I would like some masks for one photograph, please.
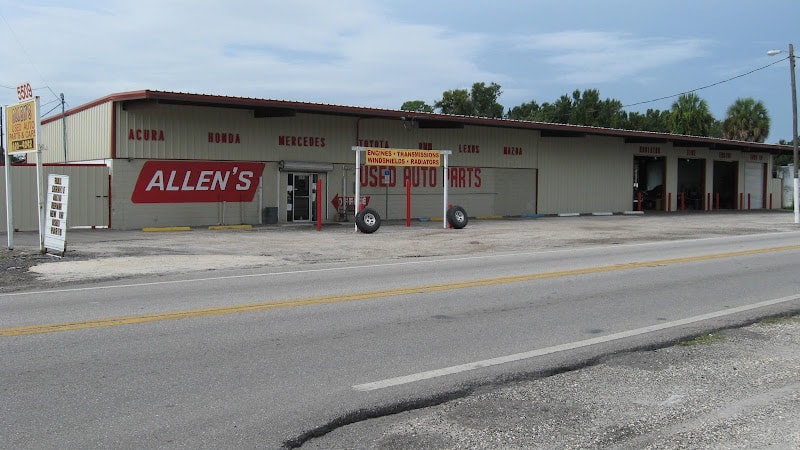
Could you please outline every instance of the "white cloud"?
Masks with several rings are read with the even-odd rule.
[[[372,99],[385,99],[407,91],[410,98],[425,95],[431,100],[460,80],[479,80],[483,74],[474,62],[474,54],[482,49],[487,37],[473,33],[456,33],[441,27],[396,23],[379,8],[367,0],[270,2],[254,1],[172,1],[142,0],[32,7],[2,18],[8,22],[2,34],[16,33],[27,52],[16,53],[0,50],[6,69],[0,84],[13,85],[29,80],[37,87],[46,84],[65,92],[71,105],[115,92],[137,89],[157,89],[218,94],[377,105]],[[27,33],[32,29],[46,33]]]
[[[645,76],[661,67],[666,67],[704,56],[712,42],[697,39],[641,38],[629,34],[616,32],[567,31],[530,36],[519,39],[517,49],[526,52],[535,52],[542,55],[541,60],[553,67],[560,81],[582,85],[592,85]]]
[[[407,0],[401,3],[364,0],[137,0],[46,0],[24,1],[0,0],[0,63],[0,103],[16,102],[15,86],[28,80],[46,105],[63,91],[70,107],[113,93],[137,89],[149,89],[396,108],[405,100],[420,99],[433,103],[446,90],[469,87],[475,82],[499,82],[504,92],[500,102],[509,107],[531,100],[552,101],[576,89],[598,88],[606,96],[632,103],[665,96],[719,81],[762,65],[767,48],[786,48],[786,33],[798,11],[797,0],[783,0],[771,6],[768,21],[752,21],[767,14],[759,3],[726,9],[724,1],[685,2],[680,7],[629,2],[586,2],[579,16],[571,3],[499,0],[487,8],[484,3]],[[777,124],[784,128],[775,135],[789,136],[790,115],[786,111],[786,68],[774,67],[737,82],[702,91],[712,105],[727,105],[731,97],[751,95],[765,100]],[[667,101],[642,107],[668,107]]]

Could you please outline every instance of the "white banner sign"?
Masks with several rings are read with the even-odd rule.
[[[66,250],[67,210],[68,203],[69,177],[65,175],[49,174],[48,179],[47,198],[46,207],[44,244],[45,248],[59,253],[63,256]]]

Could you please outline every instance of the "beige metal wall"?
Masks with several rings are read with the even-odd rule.
[[[112,164],[112,178],[113,208],[111,216],[111,226],[116,229],[133,229],[151,227],[194,226],[247,224],[258,224],[260,219],[259,201],[262,193],[260,189],[252,202],[200,203],[190,203],[174,204],[170,203],[136,204],[131,201],[133,190],[145,160],[135,160],[115,159]],[[265,173],[270,170],[269,163],[265,169]],[[270,166],[277,170],[277,165],[273,164]]]
[[[354,164],[352,147],[355,120],[334,116],[301,115],[287,118],[253,118],[253,111],[161,105],[156,108],[124,110],[118,105],[117,159],[113,160],[114,174],[113,186],[115,196],[112,223],[115,228],[136,228],[152,226],[192,226],[226,224],[257,224],[262,222],[265,207],[282,207],[278,217],[285,220],[286,199],[286,181],[278,169],[280,161],[336,162]],[[131,200],[133,189],[144,162],[153,159],[176,160],[261,161],[266,163],[260,187],[253,202],[233,203],[134,204]],[[331,219],[336,211],[328,211],[330,198],[326,197],[323,204],[325,217]],[[323,173],[322,177],[327,186],[329,175]]]
[[[363,145],[368,146],[382,143],[395,148],[429,148],[439,150],[450,150],[448,198],[450,204],[462,206],[470,216],[516,216],[536,213],[536,162],[538,158],[539,136],[537,132],[479,127],[466,127],[462,129],[427,129],[397,120],[365,120],[360,122],[359,135]],[[429,169],[415,168],[361,168],[371,173],[361,176],[361,194],[370,196],[372,206],[382,215],[386,214],[387,188],[381,185],[375,186],[375,171],[379,177],[382,169],[392,169],[394,186],[388,188],[388,219],[404,219],[406,210],[404,182],[409,177],[419,184],[412,188],[412,217],[443,217],[443,169],[436,170],[434,176]]]
[[[100,161],[111,158],[112,130],[112,103],[104,103],[76,113],[66,118],[67,147],[64,146],[64,121],[60,119],[49,121],[41,126],[42,140],[44,144],[43,163],[59,163],[81,161]]]
[[[381,147],[450,149],[453,153],[449,158],[451,181],[449,187],[451,203],[463,205],[470,215],[521,215],[535,212],[536,170],[538,133],[480,127],[468,127],[461,129],[425,129],[399,120],[359,119],[334,116],[308,115],[280,118],[254,118],[251,111],[162,105],[155,108],[124,110],[118,105],[117,157],[114,161],[114,207],[112,223],[116,227],[124,227],[259,223],[265,207],[279,207],[279,220],[284,221],[286,214],[286,175],[278,170],[280,160],[333,163],[333,171],[319,173],[323,183],[323,217],[330,221],[337,215],[330,201],[336,196],[353,196],[356,178],[354,145]],[[217,204],[133,204],[129,198],[144,161],[152,159],[238,160],[266,162],[262,186],[256,199],[248,204],[226,204],[223,212]],[[417,217],[438,217],[442,215],[443,174],[439,168],[433,176],[429,169],[396,167],[392,169],[397,178],[388,191],[388,218],[404,218],[406,205],[404,181],[410,178],[419,182],[412,190],[412,216]],[[362,184],[362,195],[367,195],[383,215],[387,210],[387,188],[369,181],[381,168],[362,168],[367,172],[357,178]]]
[[[539,174],[539,213],[546,214],[608,212],[619,212],[631,209],[633,155],[619,150],[625,144],[621,138],[613,138],[589,136],[585,138],[542,138],[540,143]]]
[[[244,110],[165,105],[144,109],[124,110],[118,105],[118,129],[116,147],[116,157],[122,159],[166,159],[272,161],[288,160],[309,161],[348,162],[349,148],[353,145],[354,119],[332,116],[302,115],[286,118],[254,118],[252,111]],[[234,142],[222,142],[216,139],[217,134],[233,138]],[[291,138],[304,138],[303,145],[292,144]]]
[[[67,165],[51,166],[43,166],[43,189],[46,189],[48,174],[58,174],[70,176],[67,222],[68,228],[81,227],[107,227],[109,215],[109,171],[105,165]],[[37,215],[38,207],[38,195],[36,185],[36,168],[33,164],[23,166],[11,166],[12,219],[14,228],[23,231],[37,231],[39,227]],[[0,168],[0,204],[2,205],[0,231],[7,231],[5,179],[5,168]]]
[[[472,178],[480,178],[480,186],[474,187],[448,188],[448,204],[462,206],[470,216],[522,216],[536,213],[536,169],[481,168],[479,174],[472,173]],[[381,216],[396,219],[406,218],[406,191],[402,184],[402,173],[398,173],[398,182],[395,186],[362,188],[361,195],[370,197],[370,207],[374,208]],[[419,187],[411,187],[411,217],[443,218],[443,169],[439,167],[436,171],[436,187],[431,188]],[[450,172],[454,177],[458,177],[465,168],[451,167]],[[388,216],[386,215],[387,205],[387,190],[388,192]],[[451,184],[458,183],[460,178],[456,178]],[[398,167],[398,172],[405,169]],[[470,174],[464,174],[465,178]]]
[[[624,139],[613,137],[541,137],[537,131],[471,126],[449,129],[422,128],[414,119],[359,119],[345,116],[299,114],[293,117],[255,118],[252,110],[170,105],[156,105],[123,107],[121,103],[104,103],[68,117],[68,159],[74,162],[113,158],[113,206],[111,225],[117,228],[184,225],[199,226],[215,224],[260,223],[266,207],[278,207],[280,221],[286,220],[287,175],[279,170],[281,160],[333,164],[332,172],[318,172],[323,182],[323,219],[332,220],[337,216],[330,200],[336,196],[354,196],[355,182],[361,183],[361,194],[371,196],[371,205],[389,219],[405,218],[405,180],[410,177],[418,182],[412,189],[412,217],[438,217],[442,216],[443,169],[392,167],[393,180],[388,190],[380,180],[383,167],[362,168],[362,173],[356,174],[353,146],[450,150],[449,203],[464,206],[470,216],[610,212],[631,210],[633,156],[642,144],[625,144]],[[264,161],[261,186],[254,201],[242,203],[133,204],[131,194],[144,163],[150,160]],[[47,148],[46,161],[63,160],[61,122],[56,120],[43,126],[43,141]],[[666,162],[665,185],[674,193],[676,189],[678,160],[686,150],[662,145]],[[707,149],[695,149],[707,162],[707,180],[712,178],[714,154]],[[676,208],[677,196],[673,195],[671,209]]]

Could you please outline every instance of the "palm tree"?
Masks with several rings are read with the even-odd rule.
[[[702,99],[696,94],[692,92],[680,96],[677,101],[673,103],[671,111],[671,133],[698,136],[709,136],[712,125],[715,119],[710,112],[706,101]]]
[[[722,124],[723,134],[726,139],[763,143],[769,133],[770,125],[770,118],[762,101],[757,101],[752,98],[739,98],[728,108],[726,118]]]

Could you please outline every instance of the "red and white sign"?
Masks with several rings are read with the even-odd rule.
[[[188,161],[147,161],[140,172],[131,199],[132,203],[181,203],[204,202],[249,202],[253,200],[259,184],[259,178],[263,172],[266,163],[254,162]]]
[[[24,83],[24,84],[17,86],[17,90],[18,100],[20,102],[34,98],[33,93],[32,87],[29,82]]]
[[[352,207],[355,205],[354,196],[346,196],[340,197],[337,193],[331,201],[331,202],[336,209],[338,209],[342,206],[342,202],[346,207]],[[370,200],[370,196],[361,196],[361,201],[360,201],[362,209],[368,205]]]

